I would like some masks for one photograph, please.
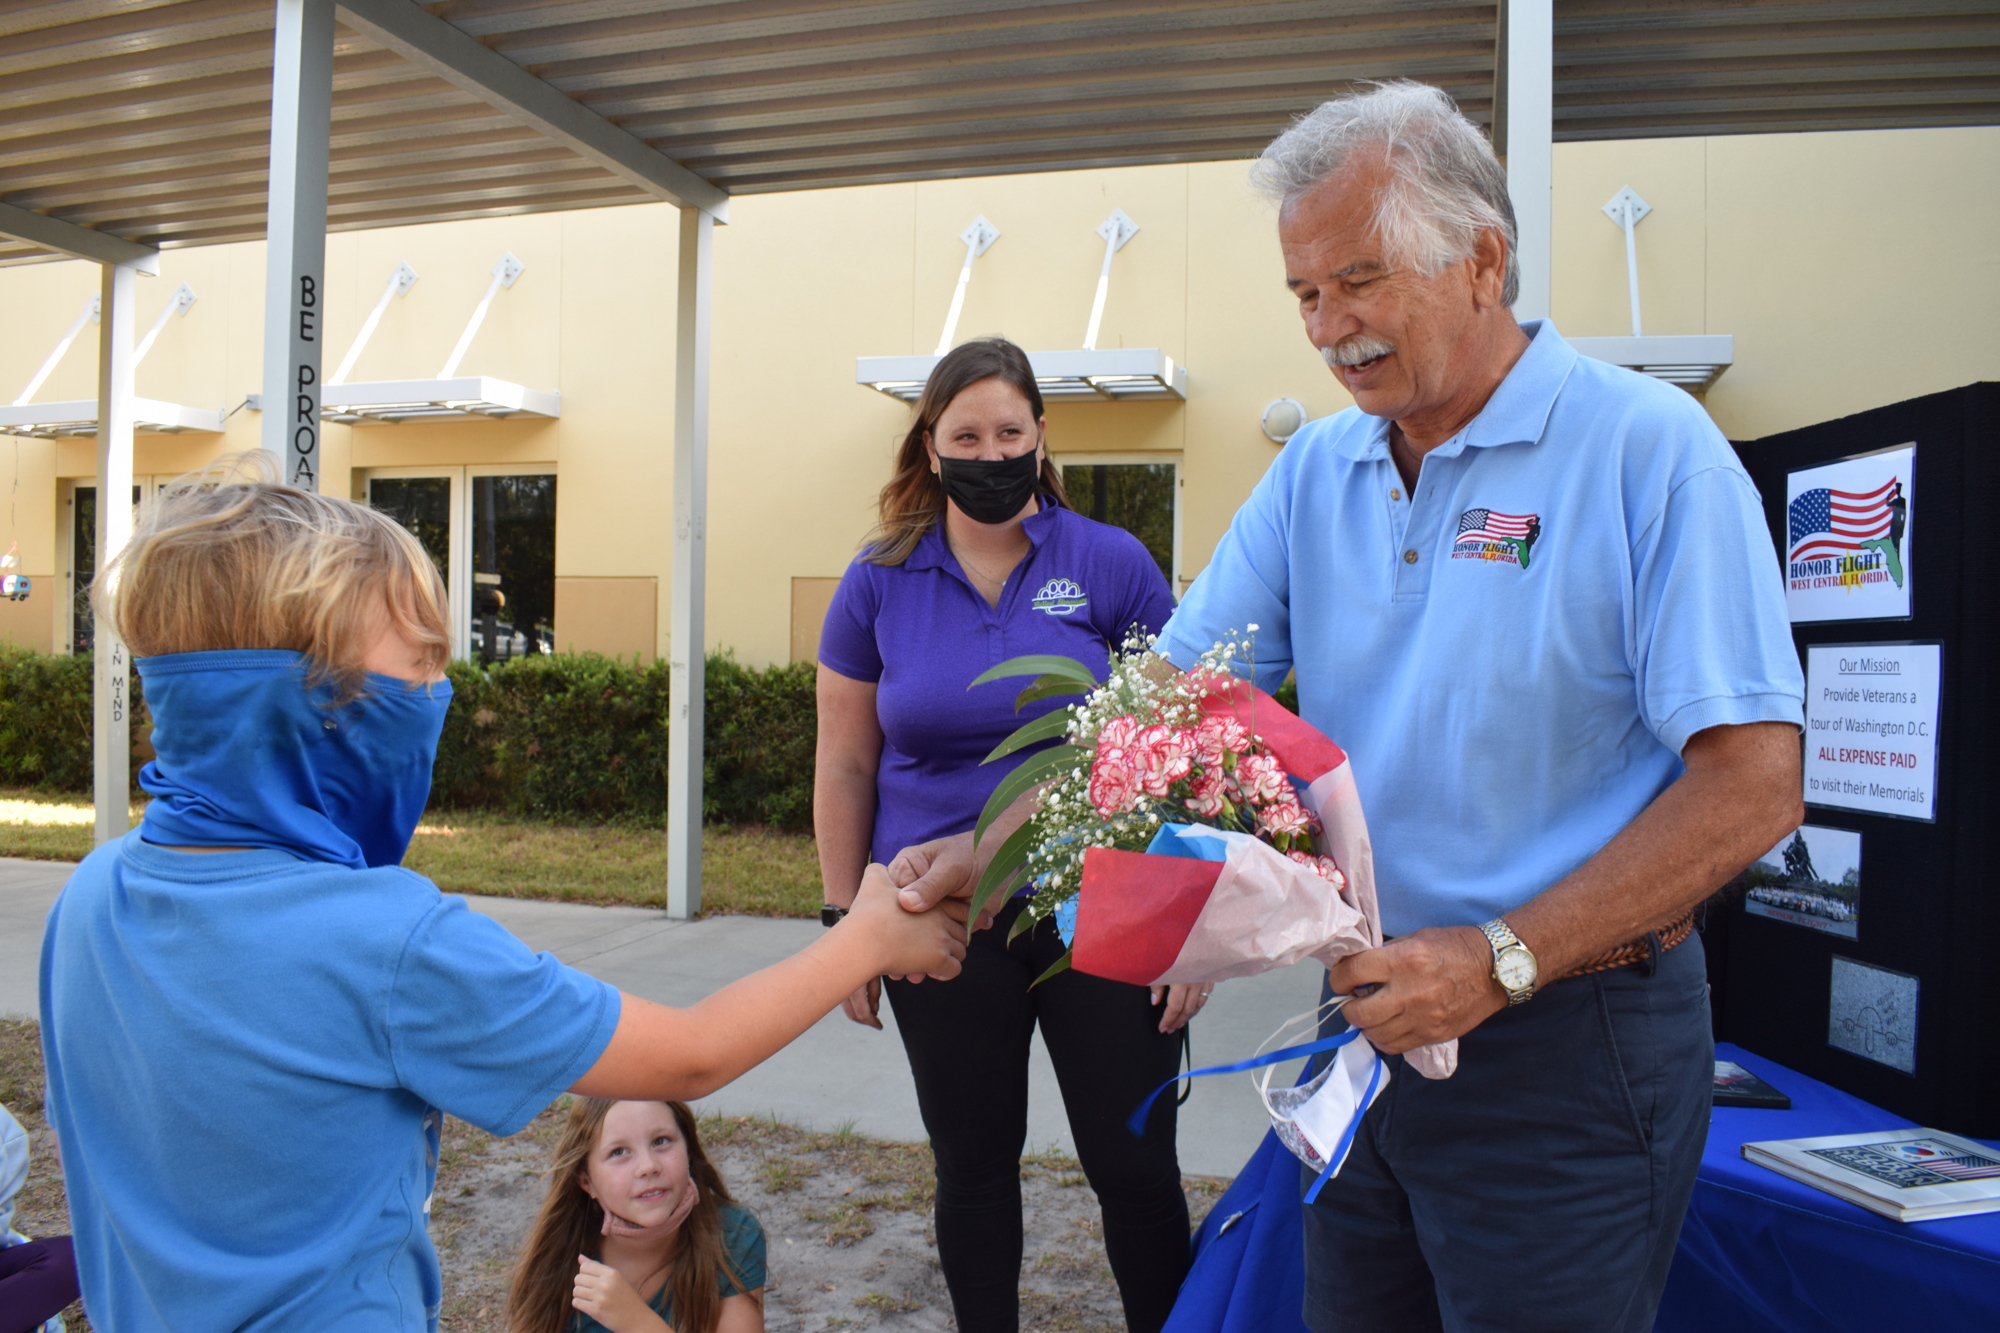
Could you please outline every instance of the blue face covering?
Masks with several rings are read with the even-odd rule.
[[[302,858],[362,868],[400,863],[427,802],[437,745],[451,695],[449,682],[421,685],[370,674],[363,697],[333,709],[331,687],[308,685],[309,658],[286,650],[237,650],[154,656],[136,661],[154,723],[152,742],[158,757],[140,771],[140,786],[154,797],[145,813],[140,836],[155,845],[255,847],[286,851]]]

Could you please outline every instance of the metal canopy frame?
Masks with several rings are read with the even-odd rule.
[[[322,419],[350,425],[456,420],[501,420],[519,417],[554,419],[560,416],[560,391],[532,389],[490,376],[461,376],[458,371],[495,298],[514,284],[526,267],[509,251],[494,264],[489,283],[441,369],[430,379],[348,382],[348,377],[393,299],[406,295],[419,279],[408,261],[399,262],[336,370],[328,379],[320,400]],[[251,405],[262,409],[261,395]]]
[[[1651,205],[1627,184],[1602,206],[1605,216],[1624,233],[1631,326],[1630,337],[1577,338],[1570,340],[1581,354],[1638,371],[1683,388],[1696,395],[1705,394],[1733,362],[1733,335],[1644,335],[1638,272],[1636,230],[1638,223],[1652,212]]]
[[[883,0],[882,4],[771,6],[738,0],[690,8],[673,0],[456,0],[445,19],[412,0],[344,0],[295,0],[207,0],[188,4],[72,0],[0,12],[0,264],[74,255],[103,265],[98,479],[110,494],[129,483],[135,413],[131,300],[137,275],[157,272],[159,246],[267,239],[265,397],[288,408],[265,415],[265,440],[300,484],[316,484],[321,411],[342,406],[320,374],[320,299],[325,231],[664,199],[682,208],[678,291],[670,911],[691,916],[700,908],[702,610],[712,232],[733,193],[1252,156],[1285,120],[1357,79],[1412,77],[1442,86],[1506,151],[1521,234],[1524,318],[1548,312],[1547,143],[1560,140],[1996,122],[2000,117],[2000,12],[1987,0],[1811,0],[1607,0],[1554,16],[1551,0],[1506,0],[1439,9],[1432,0],[1296,0],[1190,5],[1183,0]],[[99,841],[123,831],[127,780],[124,647],[101,628],[94,715]],[[99,505],[101,560],[130,538],[126,506]],[[1163,361],[1151,374],[1169,388],[1185,373]],[[1101,395],[1113,380],[1074,376]]]
[[[1140,231],[1139,225],[1117,208],[1093,232],[1106,243],[1081,350],[1029,352],[1027,356],[1044,400],[1147,401],[1186,399],[1188,371],[1159,348],[1099,349],[1095,346],[1108,296],[1109,281],[1114,255]],[[951,348],[975,261],[999,238],[1000,232],[981,214],[958,235],[967,249],[937,348],[931,356],[857,357],[856,382],[905,402],[916,402],[936,365]]]
[[[95,437],[99,427],[99,399],[87,399],[35,403],[31,401],[75,342],[87,322],[101,323],[102,294],[90,300],[12,404],[0,408],[0,433],[43,439]],[[221,409],[209,409],[133,396],[130,415],[133,430],[148,434],[222,433],[225,414]],[[181,283],[132,351],[130,359],[134,370],[153,347],[172,318],[185,315],[199,298],[189,284]]]

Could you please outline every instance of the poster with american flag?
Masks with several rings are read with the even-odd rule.
[[[1789,474],[1783,554],[1788,606],[1792,622],[1907,618],[1910,614],[1910,543],[1914,508],[1914,443],[1851,457]]]

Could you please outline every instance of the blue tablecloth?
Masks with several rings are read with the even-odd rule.
[[[2000,1330],[2000,1213],[1918,1223],[1899,1223],[1742,1159],[1742,1143],[1910,1127],[1911,1122],[1727,1043],[1717,1044],[1717,1058],[1736,1061],[1793,1099],[1791,1111],[1716,1107],[1699,1177],[1656,1328],[1659,1333],[1713,1333],[1717,1328],[1759,1333],[1801,1330],[1878,1333],[1884,1329]]]
[[[1717,1044],[1717,1058],[1739,1062],[1793,1099],[1789,1112],[1716,1107],[1704,1160],[1656,1327],[1658,1333],[1853,1333],[1920,1328],[1929,1333],[2000,1329],[2000,1214],[1909,1224],[1895,1222],[1741,1159],[1743,1142],[1908,1127],[1910,1122],[1729,1044]],[[1303,1333],[1299,1166],[1269,1133],[1197,1233],[1195,1263],[1166,1328],[1167,1333]]]

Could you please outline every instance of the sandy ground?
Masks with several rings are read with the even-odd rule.
[[[932,1233],[933,1166],[927,1145],[875,1140],[850,1132],[810,1133],[762,1118],[720,1117],[701,1121],[704,1143],[738,1200],[755,1212],[767,1230],[769,1261],[765,1327],[772,1333],[883,1329],[921,1333],[954,1328]],[[566,1110],[561,1101],[518,1136],[497,1140],[459,1121],[447,1119],[431,1228],[445,1275],[442,1328],[452,1333],[502,1333],[508,1274],[543,1194],[543,1171]],[[1021,1285],[1024,1331],[1117,1331],[1125,1327],[1103,1249],[1097,1204],[1074,1159],[1046,1151],[1023,1159],[1022,1182],[1028,1229]],[[41,1120],[42,1072],[35,1024],[0,1020],[0,1098],[32,1135],[29,1181],[16,1199],[16,1225],[29,1236],[67,1232],[66,1201],[49,1131]],[[1227,1186],[1226,1180],[1190,1176],[1183,1181],[1196,1224]],[[74,1333],[91,1328],[79,1305],[65,1312]]]
[[[931,1213],[934,1185],[929,1148],[838,1133],[806,1133],[765,1119],[704,1119],[704,1143],[738,1200],[757,1214],[767,1231],[770,1267],[765,1324],[770,1333],[804,1333],[881,1328],[921,1333],[955,1328],[936,1255]],[[495,1140],[459,1122],[449,1122],[431,1228],[445,1267],[444,1329],[460,1333],[500,1333],[508,1271],[542,1195],[542,1167],[559,1126],[559,1108],[513,1139]],[[1021,1327],[1027,1330],[1121,1331],[1125,1326],[1103,1249],[1096,1199],[1073,1159],[1046,1153],[1023,1160],[1023,1210],[1030,1222],[1023,1265]],[[1191,1176],[1184,1183],[1196,1224],[1226,1186],[1227,1181]]]

